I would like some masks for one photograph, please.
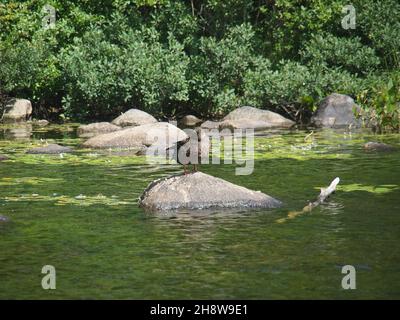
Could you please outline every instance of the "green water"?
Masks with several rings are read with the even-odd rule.
[[[174,165],[148,165],[141,157],[124,156],[77,149],[76,153],[59,156],[25,154],[26,149],[42,144],[40,139],[75,146],[82,142],[74,136],[74,126],[52,126],[44,128],[33,128],[31,139],[14,139],[5,126],[0,131],[0,154],[7,154],[11,160],[0,162],[0,214],[10,218],[10,222],[0,224],[0,298],[76,299],[99,298],[122,299],[205,299],[243,298],[247,299],[312,298],[321,299],[400,298],[400,152],[384,153],[364,152],[362,143],[373,140],[400,146],[400,135],[373,136],[369,133],[317,132],[305,141],[306,131],[279,133],[256,138],[255,172],[249,176],[235,176],[235,165],[203,165],[202,171],[252,189],[262,191],[283,201],[285,206],[277,210],[204,214],[150,215],[138,208],[137,199],[148,183],[157,178],[179,172],[181,167]],[[290,212],[300,210],[320,193],[318,188],[328,185],[337,176],[341,178],[340,188],[330,200],[310,213],[288,216]],[[57,272],[57,290],[43,290],[41,285],[43,265],[53,265]],[[341,267],[352,264],[356,269],[357,290],[343,290]]]

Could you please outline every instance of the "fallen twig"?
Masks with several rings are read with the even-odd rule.
[[[287,217],[279,219],[275,222],[282,223],[289,219],[292,219],[299,215],[304,213],[309,212],[319,205],[323,203],[333,192],[335,192],[336,188],[340,181],[340,180],[337,176],[331,183],[327,188],[321,188],[321,190],[320,194],[317,199],[313,202],[311,202],[306,206],[304,207],[302,211],[293,211],[289,212]]]

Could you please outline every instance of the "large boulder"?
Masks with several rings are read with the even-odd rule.
[[[78,127],[77,132],[78,136],[83,137],[91,137],[100,134],[118,131],[122,128],[118,126],[107,122],[97,122],[99,123],[95,123],[84,125],[82,125]]]
[[[317,110],[314,114],[312,118],[312,123],[319,127],[323,127],[338,128],[347,126],[351,125],[357,127],[361,126],[361,119],[356,119],[355,112],[360,113],[360,107],[355,104],[354,100],[350,97],[346,95],[341,94],[333,93],[321,101]]]
[[[185,175],[179,175],[160,179],[153,182],[149,185],[139,199],[139,204],[142,208],[153,211],[179,210],[180,209],[186,210],[231,208],[238,209],[267,208],[276,208],[282,206],[281,202],[259,191],[253,191],[243,187],[231,183],[222,179],[211,176],[201,172],[196,172]]]
[[[236,125],[242,128],[246,128],[249,126],[254,125],[250,122],[254,121],[258,121],[257,128],[260,129],[261,122],[264,122],[264,129],[273,128],[289,128],[296,124],[292,121],[274,112],[267,110],[263,110],[256,108],[248,106],[244,106],[234,110],[227,115],[223,120],[227,120],[234,121]]]
[[[202,122],[202,120],[193,115],[185,115],[180,121],[181,124],[185,126],[194,126]]]
[[[110,133],[102,134],[91,138],[83,144],[84,147],[93,148],[129,148],[141,150],[152,145],[158,144],[159,145],[165,145],[165,147],[169,147],[173,145],[173,143],[187,139],[187,134],[182,130],[171,124],[164,122],[153,123],[124,129]]]
[[[9,100],[4,109],[3,120],[5,123],[12,122],[25,121],[29,119],[32,113],[32,105],[30,101],[26,99],[14,99],[16,98]]]
[[[112,121],[112,124],[123,127],[130,126],[138,126],[142,125],[147,124],[157,123],[157,120],[151,115],[143,111],[136,109],[131,109],[122,114]]]
[[[49,145],[43,147],[39,147],[27,150],[27,152],[25,153],[32,154],[54,154],[69,153],[73,151],[70,147],[61,146],[57,144],[47,144]]]

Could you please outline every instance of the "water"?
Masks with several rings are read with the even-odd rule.
[[[212,214],[149,215],[137,207],[137,199],[148,183],[157,178],[179,172],[181,168],[175,165],[147,165],[141,157],[115,155],[79,149],[74,154],[59,156],[25,154],[26,150],[41,143],[40,139],[76,147],[81,141],[74,134],[75,126],[54,126],[44,128],[29,128],[26,137],[18,131],[18,140],[7,126],[0,129],[0,154],[6,154],[12,159],[0,163],[0,214],[11,218],[9,223],[0,223],[0,298],[39,299],[84,298],[137,299],[212,299],[238,298],[249,299],[308,298],[323,299],[400,298],[400,152],[384,153],[365,152],[362,148],[363,143],[372,140],[400,146],[400,135],[374,136],[369,132],[348,134],[343,131],[319,131],[304,140],[308,132],[302,131],[269,134],[255,139],[256,149],[255,172],[249,176],[235,176],[235,165],[202,165],[201,171],[252,189],[262,191],[283,201],[286,205],[278,210],[243,212],[216,212]],[[341,178],[340,187],[328,202],[308,213],[295,214],[318,195],[320,187],[326,186],[337,176]],[[41,285],[43,265],[54,265],[57,271],[57,290],[43,290]],[[357,290],[342,290],[343,265],[353,265],[356,269]]]

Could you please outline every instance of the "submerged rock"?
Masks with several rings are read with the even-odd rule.
[[[25,153],[32,154],[54,154],[69,153],[73,151],[70,147],[61,146],[57,144],[50,144],[48,145],[43,147],[39,147],[31,149],[30,149]]]
[[[128,126],[138,126],[146,124],[157,123],[157,120],[151,115],[143,111],[136,109],[131,109],[122,114],[112,121],[112,124],[123,127]]]
[[[293,126],[295,122],[284,117],[277,113],[267,110],[263,110],[256,108],[248,106],[243,106],[232,111],[224,118],[224,122],[227,120],[234,121],[233,123],[237,126],[241,128],[245,128],[252,125],[256,125],[259,130],[261,126],[262,127],[266,128],[289,128]]]
[[[7,156],[3,155],[0,154],[0,161],[7,160],[9,159]]]
[[[0,223],[5,222],[9,222],[10,220],[8,217],[0,215]]]
[[[185,115],[180,121],[181,124],[187,126],[194,126],[202,122],[202,120],[193,115]]]
[[[282,206],[281,202],[259,191],[253,191],[248,189],[231,183],[222,179],[211,176],[201,172],[196,172],[185,175],[179,175],[161,179],[155,181],[149,185],[141,196],[139,201],[139,205],[148,210],[157,211],[187,209],[191,210],[221,208],[241,209],[264,208],[276,208]]]
[[[4,109],[3,122],[7,123],[10,122],[24,121],[28,120],[32,113],[32,105],[30,101],[26,99],[15,99],[15,98],[8,101]]]
[[[186,133],[182,130],[171,124],[164,122],[157,122],[159,123],[149,124],[128,128],[110,133],[102,134],[89,139],[83,145],[84,147],[95,148],[131,148],[141,150],[152,145],[165,145],[165,147],[169,147],[178,141],[181,141],[187,139]]]
[[[310,121],[315,125],[319,127],[330,127],[332,128],[343,127],[351,125],[357,127],[361,126],[362,121],[360,119],[356,119],[355,112],[358,113],[360,112],[360,107],[355,104],[354,100],[350,97],[346,95],[334,93],[322,100],[317,110]]]
[[[78,127],[77,132],[78,136],[83,137],[91,137],[100,134],[118,131],[122,128],[116,125],[115,125],[108,122],[97,122],[99,123],[95,123],[84,125],[82,125]]]
[[[370,151],[394,151],[395,149],[395,147],[384,143],[376,142],[368,142],[364,145],[364,149]]]

